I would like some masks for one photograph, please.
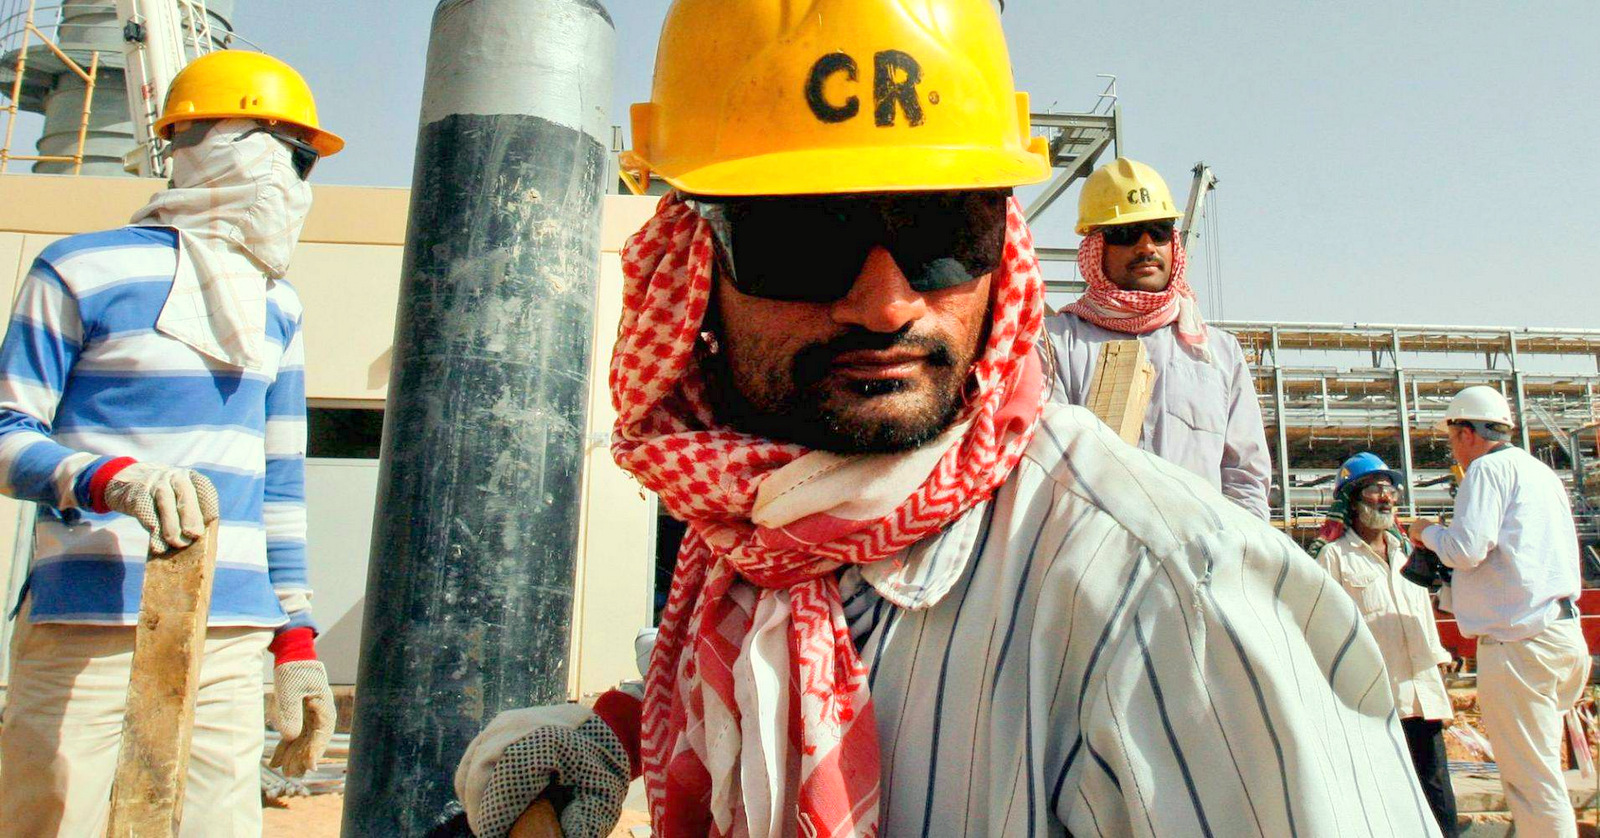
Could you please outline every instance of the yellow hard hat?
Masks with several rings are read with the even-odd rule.
[[[161,137],[170,139],[174,125],[180,122],[205,119],[247,118],[264,122],[294,125],[307,131],[309,143],[323,156],[334,155],[344,147],[344,139],[320,128],[312,94],[303,77],[286,63],[265,54],[241,50],[221,50],[201,56],[184,67],[173,80],[168,91],[163,112],[155,127]]]
[[[623,169],[660,177],[684,192],[718,196],[845,193],[1015,187],[1044,180],[1051,170],[1046,139],[1030,136],[1028,97],[1016,91],[996,3],[988,0],[675,0],[667,13],[657,57],[651,102],[632,106],[633,150],[623,155]]]
[[[1085,180],[1079,199],[1079,216],[1075,232],[1085,236],[1095,227],[1135,223],[1152,220],[1177,219],[1182,217],[1165,182],[1152,167],[1130,159],[1121,157],[1095,171]]]

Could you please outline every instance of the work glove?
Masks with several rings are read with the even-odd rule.
[[[277,728],[281,738],[270,762],[271,767],[281,769],[286,776],[300,776],[315,769],[335,731],[336,719],[335,701],[324,664],[315,660],[297,660],[279,664],[274,669],[275,697]]]
[[[469,744],[455,775],[455,788],[474,834],[480,838],[504,838],[518,818],[556,785],[570,793],[570,800],[560,812],[562,834],[568,838],[606,838],[618,823],[630,780],[630,765],[627,751],[608,725],[589,708],[570,704],[512,710],[500,714]]]
[[[208,478],[192,470],[134,462],[121,469],[106,483],[103,496],[105,508],[134,517],[150,534],[150,553],[157,554],[186,547],[205,533],[206,523],[219,517],[219,495]]]

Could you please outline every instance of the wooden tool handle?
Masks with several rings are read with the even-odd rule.
[[[562,832],[558,816],[553,806],[549,801],[541,799],[535,802],[513,825],[509,834],[510,838],[561,838]]]
[[[111,810],[106,834],[112,838],[177,835],[181,822],[199,680],[214,578],[218,523],[211,521],[204,536],[184,549],[147,557],[121,742],[112,790]]]

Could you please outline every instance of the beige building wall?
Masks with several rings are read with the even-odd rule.
[[[574,696],[601,691],[622,680],[638,677],[632,648],[633,635],[651,621],[655,501],[612,462],[607,446],[613,417],[606,383],[611,347],[620,317],[622,274],[618,250],[652,213],[657,198],[607,196],[603,226],[601,278],[597,305],[582,536],[584,545],[578,566],[571,682]],[[382,408],[389,377],[409,193],[403,189],[319,186],[289,277],[306,307],[307,395],[312,406]],[[0,174],[0,288],[12,299],[31,262],[44,247],[62,236],[121,226],[163,183],[151,180]],[[8,575],[16,544],[19,503],[0,497],[0,588]],[[366,557],[321,556],[311,544],[312,562],[351,561],[364,579]],[[339,515],[339,509],[314,509],[311,516]],[[370,528],[371,520],[349,520],[347,526]]]

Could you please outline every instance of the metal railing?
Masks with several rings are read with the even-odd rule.
[[[39,26],[37,13],[43,9],[33,0],[29,1],[20,26],[16,28],[18,43],[14,50],[13,73],[8,103],[4,108],[7,118],[3,140],[0,144],[0,174],[6,173],[10,161],[73,163],[74,176],[82,170],[95,88],[99,71],[100,51],[92,50],[89,67],[85,69],[61,49]],[[31,42],[36,37],[66,68],[84,82],[85,88],[76,143],[76,154],[70,155],[14,154],[12,148]],[[0,32],[18,18],[18,12],[0,20]],[[7,39],[0,37],[0,50],[4,49]],[[59,5],[42,8],[61,9]]]

